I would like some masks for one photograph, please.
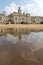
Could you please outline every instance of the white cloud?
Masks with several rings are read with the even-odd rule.
[[[39,16],[43,16],[43,0],[33,0],[33,2],[29,4],[27,4],[24,6],[24,10],[32,15]]]
[[[23,5],[21,7],[22,10],[31,14],[32,15],[39,16],[43,16],[43,0],[33,0],[33,2],[29,4]],[[9,14],[15,11],[17,11],[18,7],[15,3],[11,3],[10,5],[5,7],[5,9],[4,9],[7,14]]]
[[[8,16],[10,13],[14,13],[12,12],[17,11],[17,5],[15,3],[11,3],[8,7],[7,5],[4,10]]]

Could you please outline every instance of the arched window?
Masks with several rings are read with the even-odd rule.
[[[14,19],[17,20],[17,17]]]
[[[33,23],[35,23],[35,20],[33,20]]]

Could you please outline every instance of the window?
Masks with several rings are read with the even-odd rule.
[[[35,20],[33,20],[33,23],[35,23]]]
[[[17,20],[17,17],[14,19]]]

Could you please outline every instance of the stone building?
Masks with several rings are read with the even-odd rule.
[[[31,16],[31,15],[27,13],[25,15],[24,11],[23,14],[20,7],[18,8],[18,12],[14,12],[8,16],[3,15],[5,14],[0,14],[0,23],[4,24],[2,23],[6,24],[10,24],[8,23],[15,24],[24,24],[22,23],[29,24],[41,24],[39,23],[43,21],[43,17],[37,16]]]
[[[14,23],[20,24],[21,23],[31,23],[31,18],[30,14],[26,13],[27,14],[23,13],[23,15],[20,7],[19,6],[18,12],[13,12],[13,14],[11,16],[11,21]]]

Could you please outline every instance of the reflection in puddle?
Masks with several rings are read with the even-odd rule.
[[[43,32],[32,32],[28,29],[0,29],[0,65],[43,65]]]

